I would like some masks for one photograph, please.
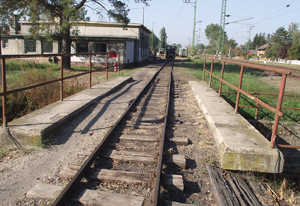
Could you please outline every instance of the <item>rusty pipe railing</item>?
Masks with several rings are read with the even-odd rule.
[[[211,86],[212,77],[214,77],[220,81],[219,96],[221,95],[222,87],[222,83],[226,84],[237,91],[237,98],[235,108],[235,112],[237,113],[239,105],[240,94],[244,94],[247,97],[254,101],[258,104],[267,109],[271,111],[275,114],[275,118],[273,126],[272,134],[270,143],[270,147],[274,149],[275,140],[277,132],[279,121],[279,117],[283,117],[285,115],[281,111],[282,102],[284,94],[285,85],[287,76],[291,74],[291,70],[281,69],[277,68],[247,63],[227,60],[219,60],[211,58],[204,58],[203,75],[203,81],[205,81],[205,72],[209,74],[209,81],[208,85]],[[279,94],[278,95],[278,99],[276,108],[275,108],[264,102],[259,99],[259,96],[255,97],[249,93],[241,89],[244,70],[244,67],[246,67],[268,71],[274,72],[278,73],[282,75],[282,77]],[[238,87],[237,87],[223,79],[224,72],[225,68],[225,63],[229,63],[241,66],[240,74],[239,83]],[[222,64],[221,77],[216,76],[213,72],[214,61],[218,61],[223,63]],[[210,71],[205,69],[206,65],[206,59],[211,59],[211,67]],[[279,146],[287,148],[299,148],[299,146],[279,145]]]
[[[6,98],[8,94],[10,94],[22,91],[49,84],[57,82],[60,82],[60,99],[62,102],[64,98],[63,94],[64,86],[63,82],[67,79],[74,78],[82,75],[89,74],[89,88],[93,87],[92,86],[92,73],[102,71],[103,69],[96,69],[92,70],[92,56],[99,55],[105,55],[105,61],[106,79],[108,82],[108,69],[113,66],[108,66],[108,53],[104,52],[106,53],[100,52],[102,53],[87,53],[65,54],[47,54],[25,55],[0,55],[1,65],[1,74],[2,92],[0,92],[0,96],[2,96],[2,110],[3,126],[7,126],[6,118],[7,114],[7,107]],[[31,85],[10,90],[7,90],[6,75],[6,59],[32,58],[47,57],[52,57],[55,56],[60,56],[60,78],[53,80]],[[62,61],[64,56],[87,56],[89,57],[88,61],[89,71],[78,74],[72,75],[65,77],[63,75],[63,61]],[[119,72],[120,62],[120,54],[116,52],[117,56],[116,58],[118,62],[117,67]]]

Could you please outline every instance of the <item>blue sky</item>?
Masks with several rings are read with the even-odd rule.
[[[245,43],[249,37],[250,26],[252,26],[250,34],[251,40],[258,33],[263,32],[272,34],[277,29],[282,26],[287,29],[291,22],[300,23],[300,0],[227,0],[226,14],[231,16],[226,18],[225,22],[230,22],[225,27],[228,37],[234,39],[239,45]],[[128,6],[130,10],[129,17],[132,23],[143,23],[144,17],[144,24],[149,30],[153,30],[156,36],[160,38],[160,32],[161,28],[165,27],[168,38],[168,43],[179,43],[183,46],[187,46],[189,43],[192,44],[194,13],[194,4],[189,3],[185,3],[185,0],[153,0],[149,1],[149,6],[139,3],[134,3],[134,0],[123,0]],[[212,23],[216,24],[220,24],[221,8],[222,0],[197,0],[196,15],[196,22],[203,21],[196,24],[196,35],[198,36],[200,31],[200,42],[207,46],[208,42],[205,36],[205,30],[206,26]],[[88,16],[90,16],[92,21],[109,21],[107,17],[101,20],[89,10]],[[240,20],[251,18],[250,20],[240,21]],[[195,2],[195,0],[190,0],[190,2]],[[232,22],[239,21],[235,23]],[[144,7],[144,16],[143,14]]]

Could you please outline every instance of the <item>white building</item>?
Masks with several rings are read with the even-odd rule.
[[[140,24],[129,23],[125,29],[122,23],[82,21],[72,23],[72,27],[71,31],[76,28],[78,36],[71,36],[72,41],[71,50],[73,54],[100,52],[116,52],[120,53],[120,62],[125,65],[130,64],[138,64],[149,60],[149,35],[152,33],[147,28]],[[15,26],[10,30],[9,34],[2,35],[2,55],[29,54],[56,54],[61,52],[61,44],[60,40],[55,40],[51,42],[47,41],[45,38],[40,40],[28,39],[29,33],[29,29],[32,25],[32,23],[28,21],[19,21],[19,26]],[[72,56],[71,60],[72,64],[80,64],[88,61],[88,57],[81,56]],[[104,63],[105,59],[104,55],[98,55],[92,59],[92,63]],[[115,60],[110,60],[111,61],[117,61]]]

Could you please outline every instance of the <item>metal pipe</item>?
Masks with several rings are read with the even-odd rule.
[[[106,81],[108,81],[108,57],[106,53]]]
[[[255,118],[257,121],[258,117],[258,108],[259,104],[257,103],[256,107],[256,111]],[[257,99],[259,99],[260,95],[258,93],[257,95]]]
[[[241,68],[239,81],[239,85],[238,87],[239,89],[237,93],[236,102],[235,109],[235,113],[238,113],[239,102],[240,98],[240,92],[242,84],[243,74],[244,70],[244,66],[242,64]]]
[[[206,68],[205,70],[206,66],[206,58],[204,58],[203,72],[203,78],[202,80],[204,83],[205,79],[205,74]]]
[[[287,75],[286,74],[282,74],[282,78],[280,88],[278,99],[277,106],[277,110],[280,111],[281,109],[283,97],[285,87],[286,79]],[[277,113],[275,116],[275,120],[273,125],[273,129],[271,139],[271,148],[274,148],[275,141],[275,137],[277,133],[278,125],[279,121],[279,117]]]
[[[63,101],[63,55],[61,55],[60,68],[60,93],[61,101]]]
[[[91,90],[92,84],[92,70],[91,66],[92,64],[91,59],[91,55],[89,55],[89,87]]]
[[[210,73],[209,82],[209,87],[211,87],[212,74],[213,70],[213,66],[214,60],[212,59],[211,65],[211,69],[209,75]]]
[[[290,70],[278,68],[266,66],[255,64],[246,63],[242,62],[228,60],[220,59],[219,61],[219,59],[216,61],[227,62],[225,63],[230,63],[246,67],[258,69],[263,70],[270,71],[282,74],[290,75],[291,73],[291,71]],[[212,58],[208,58],[206,59],[210,59],[214,60]]]
[[[221,79],[223,80],[224,71],[225,67],[225,62],[223,62],[222,67],[221,75]],[[221,82],[220,80],[219,92],[219,96],[221,96],[222,88],[222,80]]]
[[[2,59],[1,70],[2,89],[3,94],[2,99],[2,111],[3,124],[6,128],[7,125],[6,118],[6,111],[7,113],[6,104],[6,88],[7,90],[6,85],[6,72],[5,59]]]
[[[280,115],[278,116],[282,117],[285,115],[280,111],[278,111],[274,108],[262,101],[258,99],[246,92],[233,85],[228,82],[224,80],[222,80],[217,76],[216,75],[211,73],[211,75],[218,79],[224,83],[228,85],[238,91],[254,101],[258,103],[264,107],[268,109],[274,113]],[[206,71],[209,73],[211,72]]]

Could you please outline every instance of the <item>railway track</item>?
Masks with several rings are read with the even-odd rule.
[[[60,178],[70,179],[68,184],[52,205],[142,205],[158,205],[160,190],[162,184],[171,191],[178,190],[183,190],[183,181],[182,176],[169,174],[162,177],[162,162],[170,163],[178,167],[185,167],[185,160],[183,156],[174,154],[168,156],[164,155],[164,145],[166,129],[168,118],[173,62],[167,62],[154,76],[145,87],[143,91],[133,100],[128,109],[95,149],[92,147],[90,152],[86,152],[82,154],[82,166],[75,168],[70,167],[61,172]]]

